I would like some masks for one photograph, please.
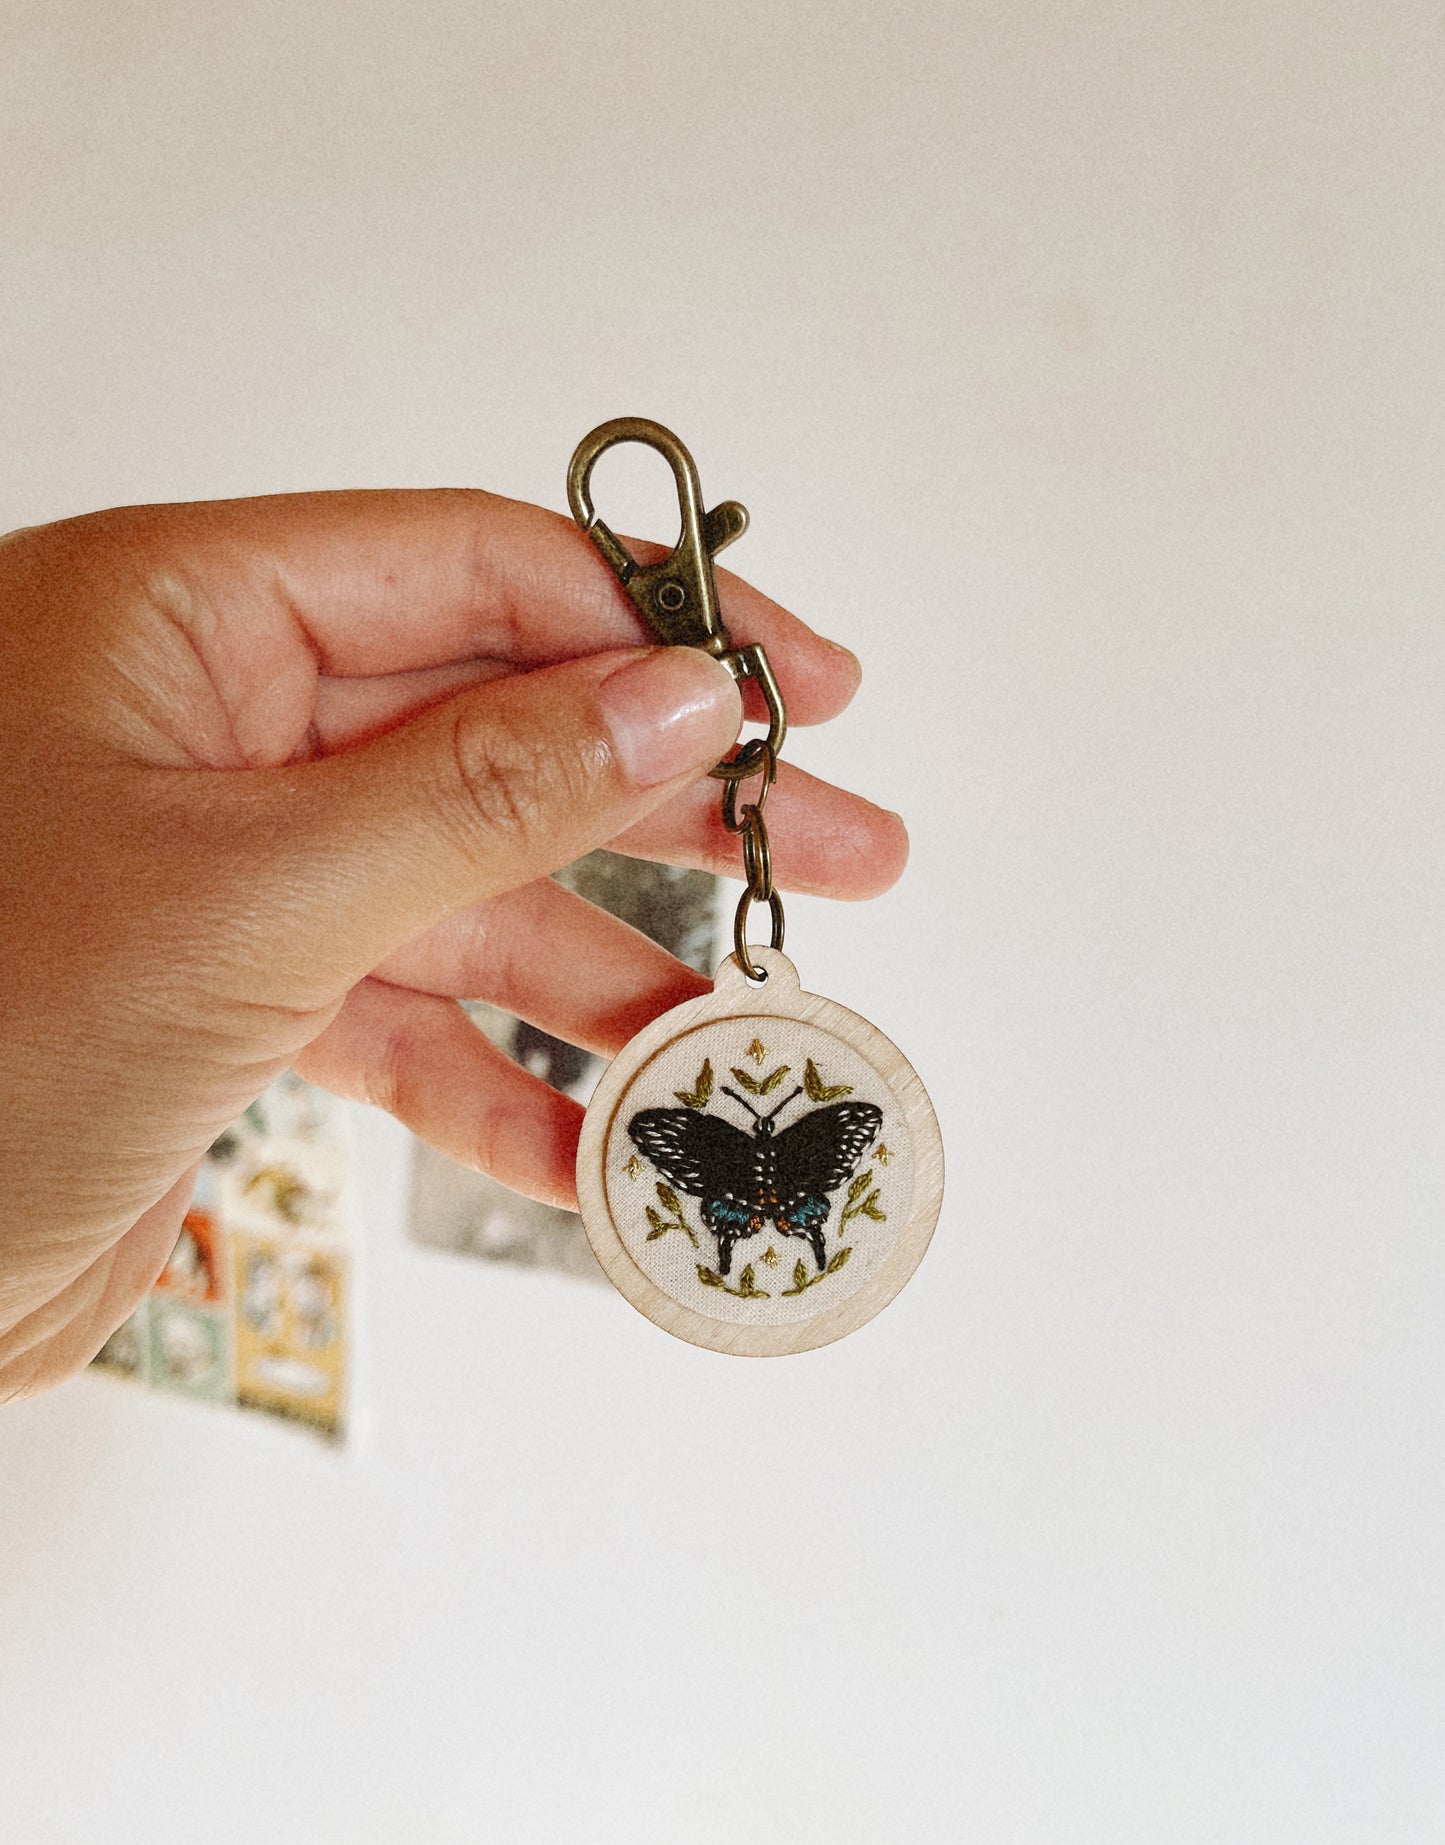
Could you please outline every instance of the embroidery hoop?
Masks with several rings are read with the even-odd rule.
[[[742,1356],[777,1356],[815,1349],[843,1337],[865,1324],[893,1299],[918,1267],[936,1226],[943,1192],[943,1147],[935,1114],[922,1082],[899,1050],[870,1022],[827,997],[802,991],[794,965],[780,951],[754,946],[750,955],[768,976],[763,984],[748,981],[732,955],[719,967],[713,992],[671,1010],[634,1037],[605,1071],[588,1106],[578,1150],[577,1175],[579,1202],[587,1237],[608,1278],[639,1312],[672,1335],[707,1349]],[[806,1021],[848,1044],[871,1064],[903,1115],[912,1147],[913,1175],[909,1213],[880,1269],[854,1295],[808,1319],[790,1324],[767,1326],[720,1321],[681,1305],[659,1287],[633,1260],[614,1217],[605,1182],[610,1135],[624,1130],[618,1118],[636,1075],[671,1042],[705,1023],[754,1017]]]

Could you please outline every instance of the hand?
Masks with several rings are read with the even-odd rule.
[[[649,648],[629,600],[570,520],[476,491],[323,494],[114,511],[20,532],[0,542],[0,877],[0,1196],[0,1398],[30,1391],[83,1365],[142,1297],[172,1249],[202,1152],[287,1064],[338,1094],[385,1106],[432,1143],[537,1198],[570,1205],[580,1108],[504,1058],[465,1017],[456,996],[485,998],[576,1044],[612,1055],[640,1025],[708,984],[640,935],[556,885],[546,875],[596,846],[737,874],[737,842],[722,829],[710,767],[733,743],[743,715],[737,687],[719,665],[691,648]],[[897,818],[785,766],[768,808],[779,885],[856,898],[891,884],[907,850]],[[831,718],[856,689],[857,662],[736,579],[719,573],[725,612],[736,641],[765,643],[796,724]]]

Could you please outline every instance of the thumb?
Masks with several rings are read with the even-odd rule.
[[[357,980],[397,945],[460,907],[543,876],[613,838],[715,763],[732,745],[743,721],[739,689],[724,667],[700,650],[677,646],[590,656],[486,683],[424,712],[390,733],[307,766],[225,779],[246,782],[245,867],[230,863],[261,888],[283,891],[272,966],[291,969],[301,986]]]

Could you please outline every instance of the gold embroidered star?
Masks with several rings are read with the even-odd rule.
[[[631,1180],[636,1180],[644,1169],[639,1157],[635,1153],[627,1162],[624,1169]]]
[[[759,1066],[765,1061],[767,1054],[766,1050],[760,1039],[755,1038],[748,1048],[746,1054]]]
[[[888,1166],[894,1154],[881,1142],[876,1149],[874,1156],[881,1165]]]
[[[781,1259],[776,1249],[770,1246],[761,1259],[765,1263],[771,1268],[776,1267]]]

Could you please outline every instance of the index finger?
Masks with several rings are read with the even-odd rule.
[[[113,515],[142,527],[155,514],[168,552],[183,544],[190,567],[228,592],[215,598],[217,612],[255,613],[237,606],[237,578],[301,625],[322,673],[342,678],[379,677],[486,658],[523,671],[589,653],[654,641],[614,574],[570,517],[472,488],[418,490],[350,490],[132,509]],[[847,705],[861,676],[856,658],[729,572],[718,571],[719,594],[735,644],[762,643],[786,694],[791,722],[823,722]],[[637,545],[639,555],[664,555],[667,548]]]

